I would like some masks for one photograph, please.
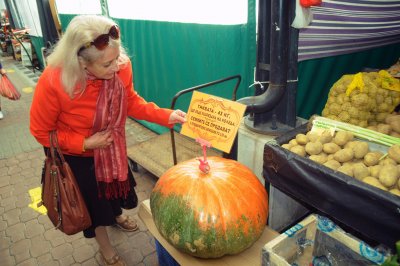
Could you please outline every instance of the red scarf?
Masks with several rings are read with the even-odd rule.
[[[129,190],[129,182],[127,178],[128,165],[127,164],[127,157],[125,133],[125,124],[127,116],[127,102],[124,85],[116,73],[113,78],[108,80],[102,80],[102,84],[97,101],[96,111],[92,130],[92,134],[101,131],[107,130],[112,131],[113,143],[106,148],[94,149],[94,157],[95,173],[99,191],[99,197],[105,196],[108,199],[113,198],[126,197]],[[88,75],[89,80],[95,78],[91,75]]]

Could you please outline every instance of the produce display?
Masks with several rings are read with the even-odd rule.
[[[361,128],[323,118],[316,118],[314,122],[314,130],[309,131],[305,134],[299,133],[287,143],[280,145],[283,147],[297,154],[334,170],[355,178],[363,182],[389,192],[400,197],[400,139],[383,134],[379,133],[374,134],[371,130]],[[386,145],[387,150],[373,150],[366,139],[370,139],[377,143]]]
[[[216,258],[228,254],[237,254],[251,246],[262,234],[266,225],[268,214],[268,196],[265,188],[250,169],[236,161],[217,157],[208,157],[207,167],[204,167],[204,159],[193,159],[177,164],[164,173],[157,182],[150,196],[150,205],[155,224],[162,236],[176,248],[195,257],[206,258]]]
[[[393,112],[400,102],[400,81],[390,75],[387,71],[382,70],[378,72],[362,72],[352,75],[345,75],[336,82],[330,90],[326,104],[322,112],[322,116],[335,120],[344,122],[363,127],[376,126],[384,122],[386,117]]]
[[[394,112],[390,114],[389,114],[385,117],[383,121],[375,125],[371,125],[366,128],[373,130],[392,136],[399,138],[400,138],[400,114]]]

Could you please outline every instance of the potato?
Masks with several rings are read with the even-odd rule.
[[[299,145],[296,140],[297,139],[293,139],[289,141],[289,146],[290,144],[292,148],[293,147],[297,145]]]
[[[353,147],[354,154],[354,158],[359,159],[364,158],[364,156],[368,153],[369,149],[369,146],[367,142],[359,141],[357,141]]]
[[[379,161],[379,165],[385,166],[388,165],[395,165],[393,166],[397,165],[396,161],[390,158],[386,158],[384,159]]]
[[[306,135],[308,138],[309,142],[314,142],[318,140],[319,139],[319,135],[317,133],[309,131],[309,132],[306,133]]]
[[[337,170],[341,165],[338,161],[334,160],[329,160],[323,164],[325,166],[334,170]]]
[[[323,151],[328,154],[333,154],[340,150],[341,149],[340,146],[339,146],[335,143],[327,143],[323,144]]]
[[[400,163],[400,145],[397,144],[392,146],[388,149],[388,154],[389,158],[393,159],[394,160],[398,163]]]
[[[334,155],[334,159],[341,163],[349,161],[353,159],[354,154],[353,150],[349,148],[345,148],[345,149],[340,150],[335,153]]]
[[[313,155],[309,156],[309,159],[318,163],[323,164],[326,162],[327,162],[327,155],[325,153],[321,153],[317,155]]]
[[[373,177],[369,176],[366,177],[362,180],[363,182],[373,186],[381,189],[387,191],[387,188],[382,185],[379,181],[379,180]]]
[[[296,146],[292,146],[290,149],[290,151],[299,155],[303,157],[307,154],[306,153],[304,147],[305,146],[298,145],[294,145]]]
[[[347,133],[347,137],[348,141],[352,141],[354,138],[354,137],[353,133],[349,132],[345,132]]]
[[[348,164],[349,165],[343,165],[338,168],[337,167],[337,171],[341,172],[349,176],[353,177],[353,168],[352,166]]]
[[[351,160],[352,161],[344,162],[342,165],[347,167],[350,166],[352,167],[354,164],[355,163]]]
[[[350,141],[346,143],[343,147],[344,148],[349,148],[353,149],[353,147],[359,142],[357,141]]]
[[[400,121],[400,115],[394,114],[390,114],[386,116],[385,121],[386,124],[390,124],[392,122],[398,120],[396,121]]]
[[[363,161],[366,166],[373,166],[378,164],[379,162],[379,158],[380,158],[379,154],[378,154],[374,152],[368,152],[364,157]]]
[[[389,190],[389,192],[395,195],[400,196],[400,190],[396,188]]]
[[[307,143],[305,147],[305,151],[310,155],[316,155],[320,153],[321,153],[323,147],[321,143],[322,142],[317,141],[315,142],[311,142]]]
[[[334,154],[328,154],[327,157],[328,162],[330,160],[334,160]]]
[[[302,133],[298,134],[297,133],[295,140],[296,138],[297,143],[301,145],[305,145],[309,142],[308,137],[304,134],[300,134]]]
[[[355,179],[361,180],[368,176],[369,176],[369,171],[367,167],[362,163],[357,163],[353,165],[353,175]]]
[[[398,120],[395,120],[389,123],[390,126],[393,131],[397,133],[400,133],[400,119],[396,119]]]
[[[379,175],[379,180],[385,187],[389,188],[396,184],[397,181],[398,183],[398,171],[396,166],[392,165],[386,165],[380,170]]]
[[[281,147],[286,149],[290,150],[291,146],[290,144],[282,144]]]
[[[321,134],[319,138],[319,140],[322,144],[326,143],[331,142],[331,141],[333,137],[333,136],[330,130],[324,130]]]
[[[392,129],[399,133],[400,133],[399,131],[395,130],[395,127],[397,130],[400,126],[400,115],[396,114],[389,114],[385,119],[385,123],[391,126]]]
[[[387,134],[389,134],[391,130],[391,126],[387,124],[378,124],[377,127],[377,131],[381,133],[389,135]]]
[[[335,143],[340,146],[344,146],[349,140],[349,136],[346,131],[338,131],[335,135],[333,141]]]
[[[379,158],[383,157],[384,155],[384,153],[380,151],[370,151],[377,154],[378,154]]]
[[[383,166],[379,165],[377,165],[369,167],[370,176],[377,178],[379,177],[380,170],[381,170]]]

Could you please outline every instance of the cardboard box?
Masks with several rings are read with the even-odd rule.
[[[312,214],[279,236],[268,243],[263,248],[262,265],[274,266],[307,265],[377,265],[382,264],[386,259],[388,254],[383,251],[376,250],[347,233],[327,218],[325,217]]]
[[[150,201],[147,199],[140,204],[138,214],[140,218],[152,234],[168,252],[180,265],[201,266],[217,266],[221,265],[228,266],[244,266],[242,265],[250,266],[255,265],[259,266],[261,263],[261,252],[263,247],[266,243],[279,235],[279,234],[268,227],[266,227],[261,237],[248,249],[236,255],[227,255],[217,259],[203,259],[194,257],[180,251],[171,245],[170,245],[168,241],[164,239],[158,231],[153,220],[150,208]]]

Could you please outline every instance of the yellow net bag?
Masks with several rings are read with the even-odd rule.
[[[392,112],[400,102],[400,84],[398,80],[390,75],[387,71],[382,70],[379,72],[362,72],[351,75],[344,75],[334,84],[330,90],[326,104],[322,112],[322,116],[332,119],[363,127],[367,127],[371,125],[375,125],[383,121],[388,114]]]

